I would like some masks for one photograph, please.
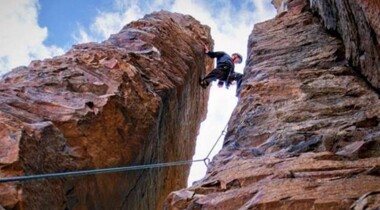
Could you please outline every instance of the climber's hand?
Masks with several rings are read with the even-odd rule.
[[[205,43],[204,48],[204,52],[207,54],[209,51],[209,49],[207,45]]]

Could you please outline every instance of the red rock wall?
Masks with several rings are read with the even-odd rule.
[[[289,0],[287,6],[288,11],[271,20],[255,25],[248,42],[248,56],[240,99],[231,117],[222,149],[212,162],[204,179],[196,183],[192,187],[171,193],[166,202],[166,209],[223,209],[227,210],[246,209],[351,209],[374,209],[380,206],[380,102],[375,80],[371,80],[368,75],[376,75],[377,70],[376,57],[372,59],[374,65],[368,65],[366,58],[377,55],[368,52],[379,51],[380,47],[375,43],[350,42],[337,31],[326,29],[325,15],[320,15],[310,8],[310,1],[300,0]],[[376,5],[375,1],[357,1],[355,10],[347,10],[348,16],[357,18],[361,14],[376,14],[380,12],[376,7],[371,7],[376,11],[364,12],[365,5]],[[342,16],[341,11],[331,10],[326,12],[325,7],[318,7],[320,13],[325,12],[339,20],[341,25],[350,25]],[[356,51],[364,50],[366,54],[361,64],[355,62]],[[321,6],[325,2],[354,5],[353,1],[311,1]],[[372,24],[372,28],[377,28],[376,19],[366,19]],[[355,40],[368,40],[358,32]],[[343,30],[344,34],[351,31]]]
[[[37,174],[78,170],[165,162],[191,159],[194,152],[195,142],[200,123],[206,115],[208,92],[198,87],[198,78],[211,70],[212,64],[211,60],[205,63],[203,51],[203,43],[212,43],[209,29],[191,17],[167,12],[160,12],[149,15],[138,21],[131,23],[102,43],[90,43],[77,45],[64,55],[41,61],[34,61],[27,67],[20,67],[5,75],[0,82],[0,176],[5,177],[29,174]],[[7,209],[161,209],[163,200],[169,192],[185,186],[190,166],[177,167],[66,178],[51,180],[0,184],[0,205]]]

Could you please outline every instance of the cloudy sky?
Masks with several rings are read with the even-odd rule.
[[[202,23],[211,27],[212,36],[215,42],[215,50],[229,53],[238,52],[246,57],[247,39],[253,28],[254,23],[263,21],[274,17],[275,11],[269,0],[139,0],[0,0],[0,74],[7,72],[13,68],[22,65],[28,65],[32,59],[41,59],[62,54],[74,44],[92,41],[102,41],[108,38],[110,34],[117,33],[125,24],[143,17],[146,14],[162,9],[191,15]],[[198,138],[196,152],[194,159],[201,159],[205,157],[227,123],[231,113],[237,102],[235,95],[235,85],[228,90],[224,88],[217,88],[215,83],[211,89],[207,118],[202,124]],[[189,184],[203,177],[206,169],[203,163],[195,163],[191,170]],[[236,66],[236,71],[243,73],[244,63]],[[212,154],[217,153],[221,146],[222,139]]]

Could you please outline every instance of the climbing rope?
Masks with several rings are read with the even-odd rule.
[[[86,170],[75,171],[55,173],[40,174],[20,176],[0,178],[0,183],[11,182],[34,180],[44,179],[57,178],[73,176],[77,176],[90,175],[108,173],[117,172],[132,171],[148,169],[167,167],[174,166],[189,165],[195,162],[199,162],[203,161],[207,166],[210,161],[209,157],[211,153],[217,144],[220,139],[225,133],[227,126],[227,124],[218,138],[215,143],[206,157],[202,159],[192,160],[188,160],[172,162],[168,162],[152,164],[141,165],[131,166],[118,167],[106,168]]]
[[[118,167],[106,168],[86,170],[66,172],[31,175],[20,176],[12,177],[1,178],[0,183],[21,181],[34,180],[41,179],[56,178],[72,176],[91,175],[96,174],[116,172],[131,171],[149,169],[166,167],[173,166],[188,165],[194,162],[197,162],[204,161],[204,159],[199,159],[197,160],[189,160],[183,161],[171,162],[152,164],[141,165],[131,166]]]
[[[210,158],[209,157],[216,146],[223,135],[224,136],[226,133],[226,131],[228,124],[226,124],[220,135],[217,139],[213,146],[207,155],[204,159],[204,162],[206,166],[207,167],[210,162]]]

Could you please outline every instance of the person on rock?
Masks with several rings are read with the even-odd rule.
[[[200,80],[200,84],[202,88],[206,89],[212,81],[218,80],[218,87],[222,87],[225,83],[227,90],[232,83],[236,80],[237,85],[237,95],[242,81],[243,74],[234,72],[234,65],[242,62],[242,57],[239,53],[234,53],[230,56],[224,52],[215,52],[209,51],[208,46],[204,44],[204,51],[209,57],[213,58],[217,58],[217,64],[216,68],[211,71],[207,76]]]

